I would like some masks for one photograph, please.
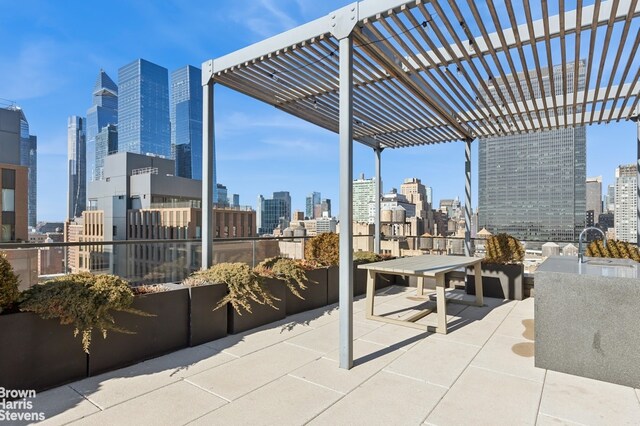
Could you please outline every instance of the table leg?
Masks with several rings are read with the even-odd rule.
[[[369,269],[367,277],[366,300],[366,318],[371,318],[374,314],[374,307],[375,285],[375,272],[370,270]]]
[[[476,262],[474,265],[475,284],[476,300],[476,306],[483,306],[483,285],[482,280],[481,261]]]
[[[423,296],[424,294],[424,277],[420,276],[418,276],[417,279],[417,296]]]
[[[447,317],[446,308],[445,287],[445,273],[436,273],[436,292],[437,314],[438,325],[437,326],[437,332],[443,334],[447,334],[447,325],[446,321]]]

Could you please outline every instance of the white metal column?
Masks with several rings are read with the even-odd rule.
[[[472,140],[468,138],[465,142],[465,256],[471,256],[471,148]]]
[[[380,254],[381,248],[381,233],[380,214],[382,190],[381,175],[381,153],[383,149],[378,147],[373,149],[376,157],[375,164],[375,192],[376,196],[375,201],[375,209],[374,224],[375,222],[374,251],[376,254]]]
[[[636,162],[637,170],[637,178],[636,182],[637,186],[637,239],[636,243],[639,248],[640,246],[640,104],[637,110],[637,114],[634,121],[636,122],[637,128],[637,164]]]
[[[339,279],[339,308],[340,348],[339,352],[340,368],[349,369],[353,366],[353,218],[352,206],[353,200],[352,192],[353,178],[353,59],[353,40],[351,34],[340,40],[339,48],[340,72],[339,78],[340,116],[339,120],[340,158],[340,204]]]
[[[202,225],[201,229],[202,251],[202,269],[206,269],[212,266],[213,256],[214,215],[213,211],[214,183],[213,179],[214,173],[214,114],[214,82],[210,81],[203,85],[203,124],[202,157],[203,164],[202,173]]]

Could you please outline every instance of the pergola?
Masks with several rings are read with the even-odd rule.
[[[370,147],[376,152],[376,193],[380,194],[380,155],[383,149],[462,141],[466,144],[465,157],[466,174],[465,249],[470,253],[471,144],[474,139],[627,120],[637,120],[640,97],[640,5],[637,0],[613,0],[586,5],[577,0],[576,10],[565,10],[565,0],[560,0],[552,13],[546,0],[532,6],[530,0],[495,2],[430,1],[366,0],[349,4],[327,16],[229,54],[203,63],[203,87],[204,91],[202,268],[212,265],[213,215],[214,83],[221,84],[339,134],[340,170],[340,367],[350,369],[353,363],[352,189],[353,169],[353,140]],[[376,222],[376,250],[379,250],[380,223],[378,202]],[[638,162],[640,166],[640,127],[638,137]]]

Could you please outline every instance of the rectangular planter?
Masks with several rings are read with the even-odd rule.
[[[60,325],[59,320],[55,319],[43,320],[37,314],[29,313],[0,314],[0,386],[9,389],[23,389],[40,391],[86,377],[87,373],[87,354],[82,350],[81,336],[74,338],[73,333],[73,327],[69,325]]]
[[[326,267],[327,275],[328,299],[328,304],[338,303],[339,299],[339,266],[332,266],[327,268]]]
[[[195,346],[227,336],[227,314],[226,305],[216,310],[215,308],[218,304],[227,294],[227,289],[226,285],[214,284],[189,288],[190,307],[189,311],[190,325],[189,346]]]
[[[310,310],[326,306],[328,302],[327,275],[327,269],[323,268],[306,271],[306,275],[308,280],[305,290],[299,292],[304,299],[297,298],[287,287],[286,302],[286,315],[291,315]],[[282,282],[282,285],[286,287],[286,283]]]
[[[155,315],[151,317],[122,312],[114,312],[115,324],[136,334],[128,334],[109,332],[106,341],[99,333],[94,332],[90,349],[89,364],[89,372],[90,376],[136,363],[180,349],[187,347],[189,343],[189,293],[187,288],[136,296],[132,305],[133,308]]]
[[[485,297],[514,300],[522,300],[524,293],[523,281],[524,273],[524,266],[519,264],[511,264],[507,265],[495,264],[488,264],[482,263],[482,270],[483,292]],[[472,272],[467,277],[466,290],[467,294],[475,295],[475,277]]]
[[[368,271],[363,269],[359,269],[358,264],[354,264],[354,296],[357,296],[366,294],[366,288],[368,275]],[[375,289],[379,290],[395,284],[397,278],[403,278],[397,276],[388,274],[376,273],[375,280]]]
[[[286,318],[286,286],[282,283],[274,279],[265,279],[265,284],[267,288],[279,301],[274,302],[277,309],[267,305],[262,305],[250,300],[251,313],[247,312],[243,310],[241,315],[229,304],[227,304],[228,324],[228,334],[235,334]]]

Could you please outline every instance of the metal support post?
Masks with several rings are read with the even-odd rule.
[[[472,140],[468,138],[465,142],[465,256],[471,256],[471,148]]]
[[[339,277],[339,323],[340,333],[339,352],[340,368],[349,369],[353,366],[353,243],[353,196],[352,192],[353,178],[353,59],[353,43],[352,34],[340,39],[339,46],[340,69],[339,80],[339,102],[340,174],[340,198]]]
[[[203,163],[202,172],[202,226],[201,230],[202,250],[202,269],[206,269],[212,266],[213,256],[214,217],[213,208],[214,189],[215,183],[213,178],[214,174],[214,105],[214,81],[210,81],[203,85],[203,125],[202,158]]]
[[[380,254],[381,250],[381,232],[380,215],[382,191],[381,172],[381,153],[383,148],[378,147],[374,149],[376,161],[375,162],[375,192],[376,196],[375,201],[375,209],[374,224],[375,222],[374,251],[376,254]]]

